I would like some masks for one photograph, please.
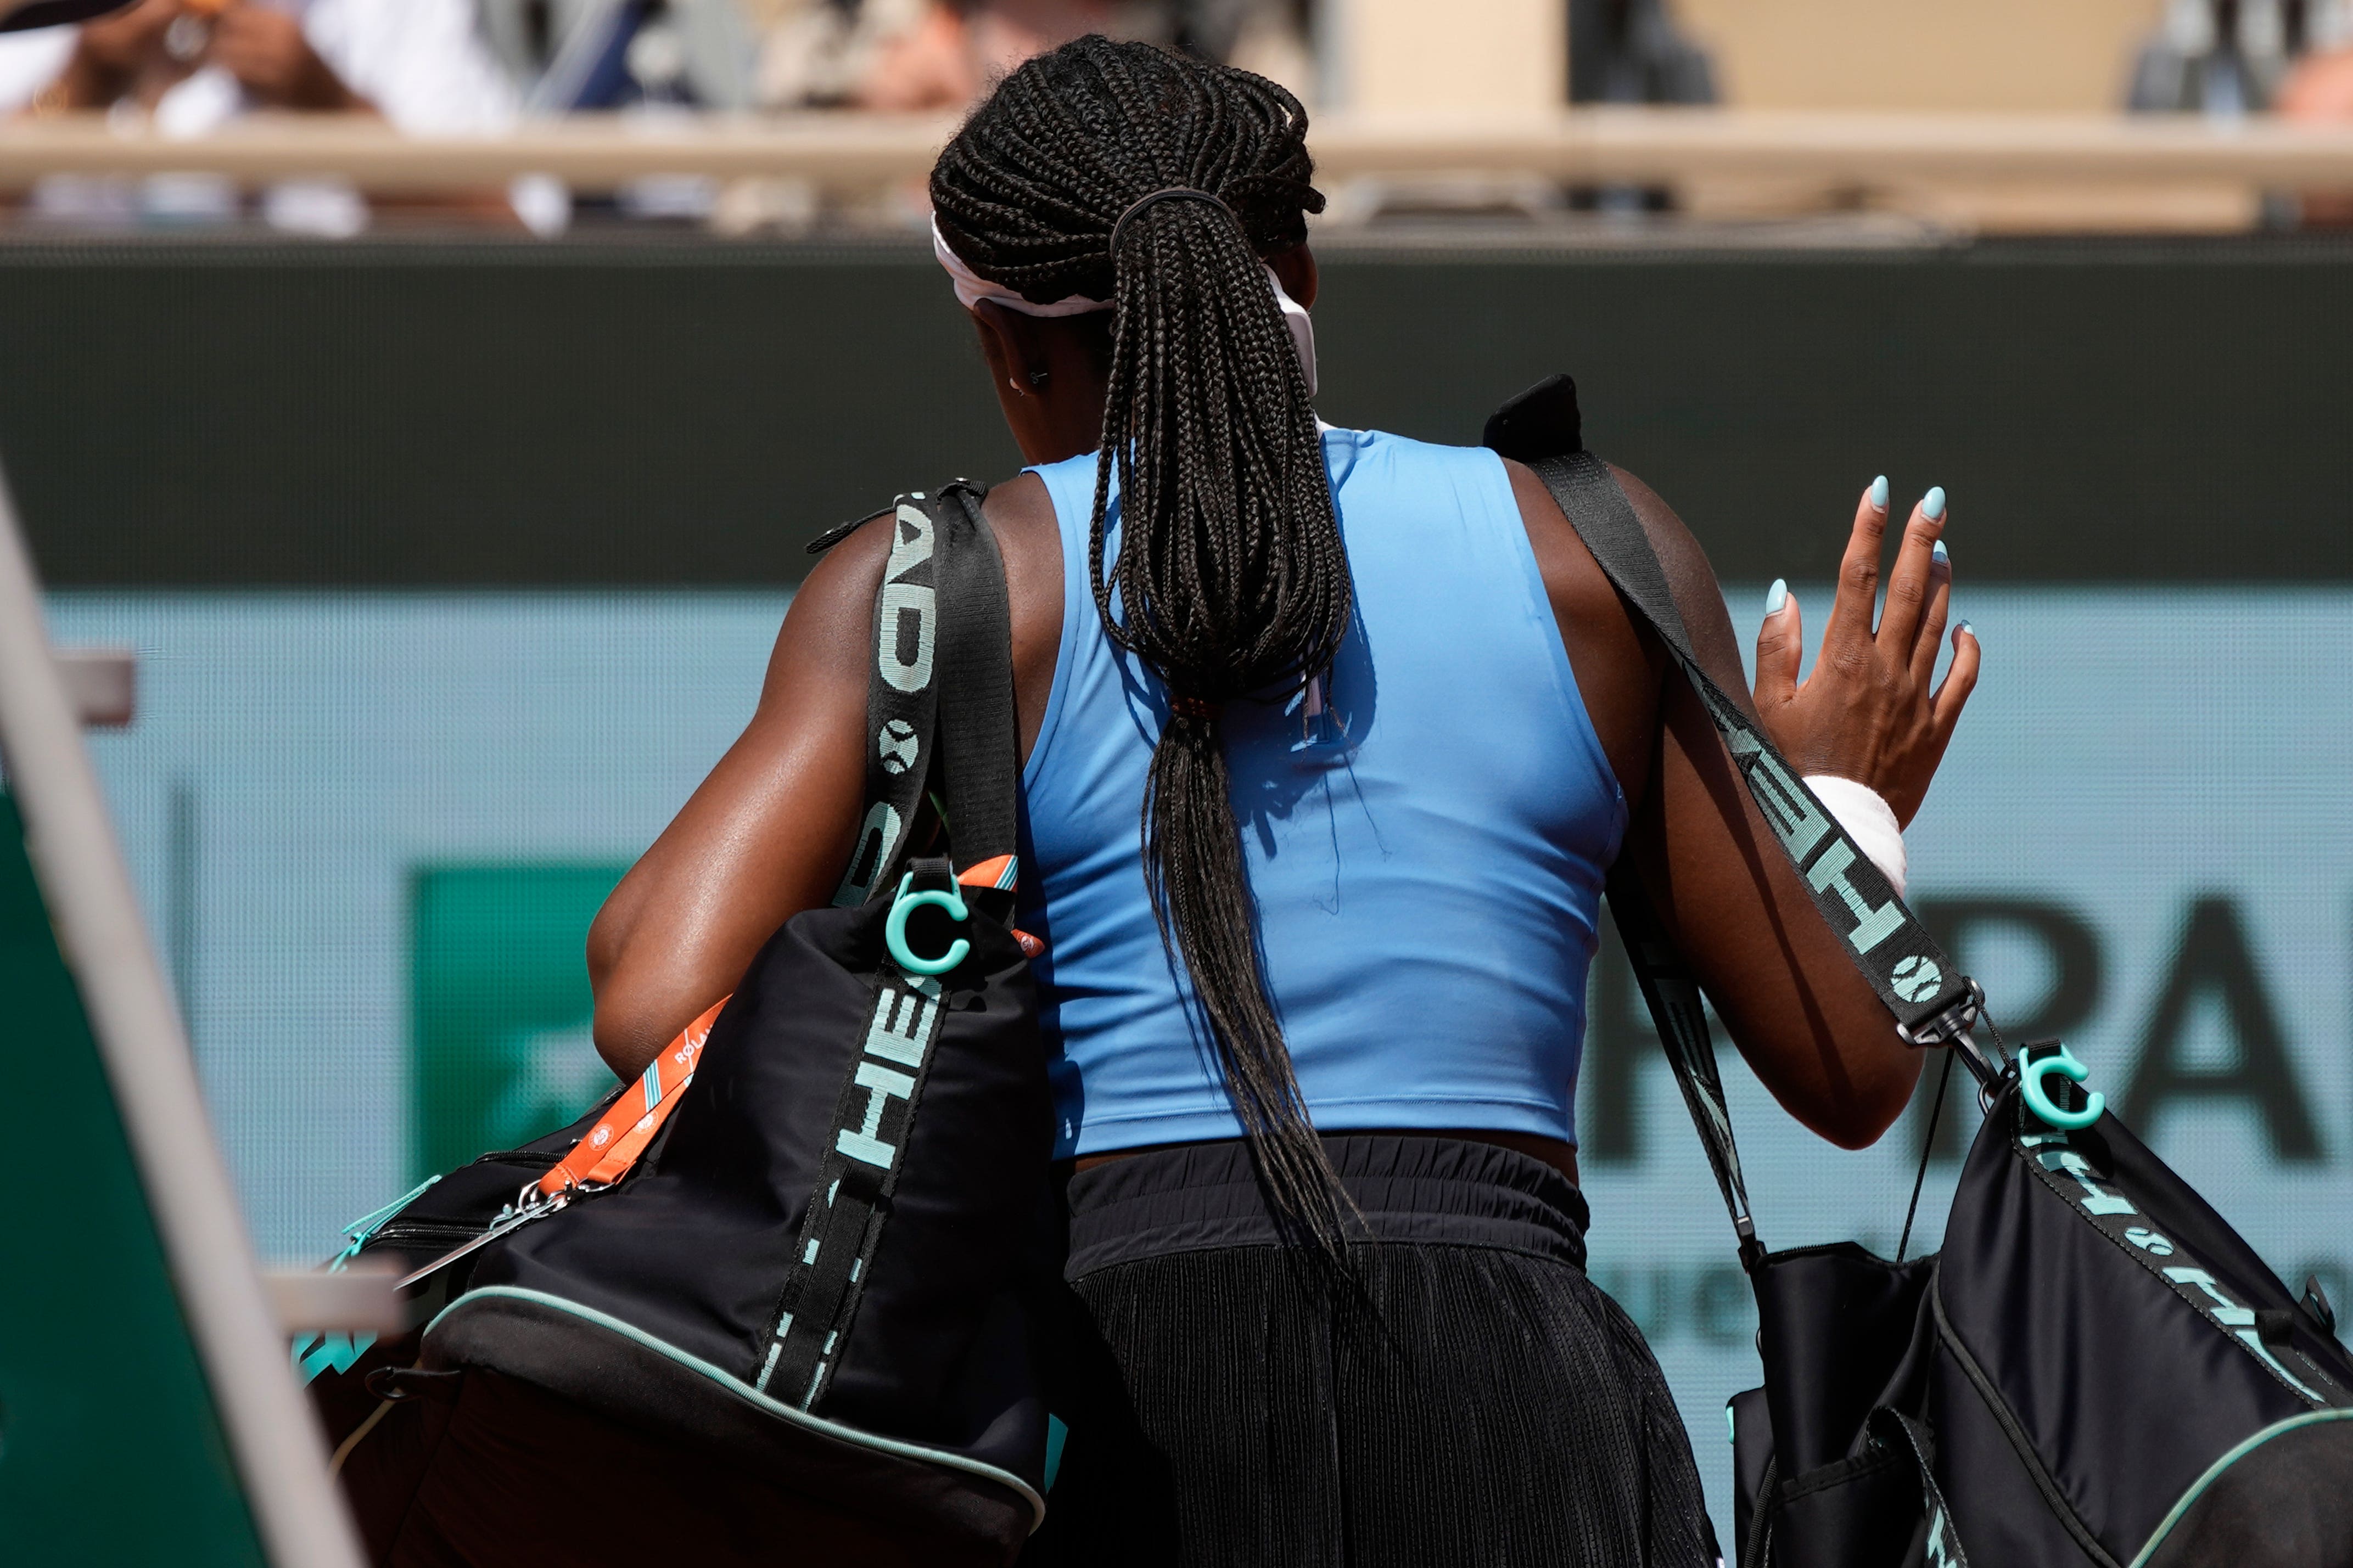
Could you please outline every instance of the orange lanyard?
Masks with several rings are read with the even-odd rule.
[[[545,1196],[607,1185],[625,1175],[680,1101],[683,1089],[691,1081],[702,1050],[728,998],[723,998],[701,1016],[650,1063],[635,1085],[625,1090],[571,1152],[537,1183],[538,1193]]]

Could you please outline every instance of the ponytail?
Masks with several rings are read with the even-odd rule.
[[[945,241],[976,272],[1042,303],[1075,294],[1114,301],[1109,384],[1090,532],[1089,579],[1105,633],[1165,682],[1170,709],[1152,759],[1141,820],[1145,878],[1164,941],[1181,955],[1271,1209],[1299,1238],[1345,1268],[1348,1201],[1311,1124],[1267,990],[1220,732],[1226,705],[1303,683],[1328,672],[1351,614],[1351,584],[1307,386],[1261,258],[1304,240],[1304,213],[1320,209],[1299,100],[1271,81],[1145,47],[1088,37],[1012,72],[943,154],[931,183],[936,219]],[[1117,552],[1106,562],[1106,518],[1115,473],[1122,510]]]

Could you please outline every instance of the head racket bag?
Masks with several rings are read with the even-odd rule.
[[[357,1255],[447,1256],[421,1272],[448,1298],[416,1342],[364,1354],[334,1380],[348,1413],[351,1373],[369,1373],[370,1394],[432,1407],[399,1433],[348,1443],[347,1481],[382,1561],[584,1562],[651,1551],[670,1561],[1008,1563],[1043,1515],[1049,1440],[1022,1295],[1033,1279],[1056,1277],[1045,1247],[1052,1121],[1025,938],[1013,930],[1017,763],[1008,610],[1000,563],[973,489],[902,497],[876,611],[866,818],[834,906],[796,915],[763,948],[732,996],[603,1109],[561,1136],[454,1173],[355,1242]],[[913,847],[929,800],[945,841]]]
[[[1939,1254],[1891,1263],[1852,1243],[1767,1254],[1757,1238],[1698,987],[1630,878],[1613,877],[1609,895],[1637,977],[1725,1197],[1759,1306],[1764,1385],[1731,1401],[1737,1495],[1733,1557],[1744,1568],[2304,1568],[2353,1563],[2353,1365],[2316,1282],[2297,1297],[2189,1186],[2080,1087],[2085,1068],[2055,1042],[2031,1043],[2013,1057],[1977,1045],[1983,1000],[1736,703],[1702,671],[1644,529],[1605,465],[1582,449],[1573,384],[1558,376],[1511,403],[1489,424],[1487,444],[1535,469],[1623,596],[1666,644],[1710,711],[1753,798],[1910,1043],[1947,1046],[1977,1079],[1988,1115],[1967,1159]]]

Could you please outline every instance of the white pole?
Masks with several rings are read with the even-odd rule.
[[[76,717],[52,658],[34,568],[0,474],[0,744],[42,895],[79,991],[188,1323],[266,1554],[275,1568],[362,1568],[364,1553],[328,1473],[318,1424],[292,1374],[289,1349],[270,1310],[229,1174],[213,1138],[183,1025],[152,947]]]

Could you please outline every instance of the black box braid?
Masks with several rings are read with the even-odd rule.
[[[1179,949],[1216,1044],[1226,1085],[1273,1209],[1297,1237],[1345,1272],[1344,1215],[1354,1213],[1311,1125],[1267,988],[1217,719],[1223,703],[1291,690],[1329,669],[1352,611],[1349,572],[1302,368],[1271,291],[1261,258],[1304,242],[1306,212],[1321,211],[1300,101],[1269,79],[1142,45],[1088,37],[1023,64],[978,108],[936,163],[930,189],[942,237],[974,271],[1041,304],[1074,295],[1114,301],[1111,368],[1091,527],[1090,579],[1105,634],[1155,671],[1169,689],[1172,710],[1153,756],[1141,826],[1147,879],[1164,941]],[[1116,561],[1104,565],[1105,511],[1115,463],[1124,525]],[[1158,199],[1128,214],[1140,199],[1176,186],[1218,199]]]

